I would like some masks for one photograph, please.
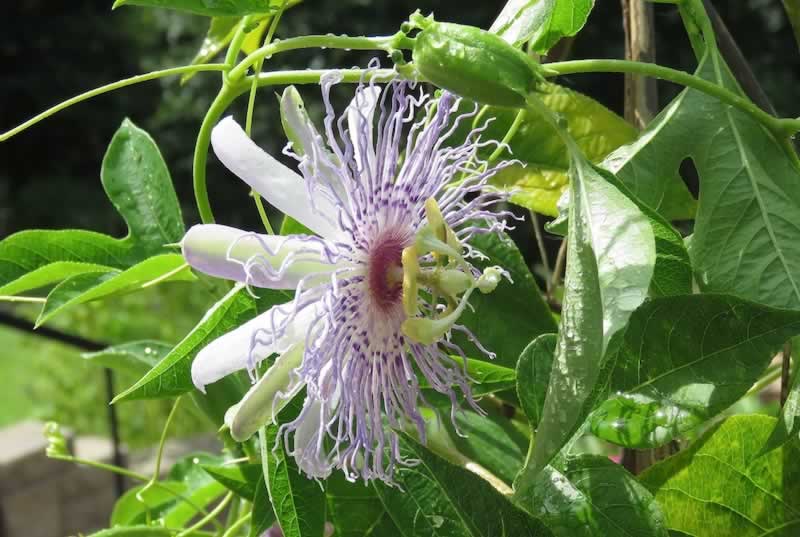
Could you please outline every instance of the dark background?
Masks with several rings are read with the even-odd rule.
[[[100,165],[107,143],[125,116],[150,132],[163,152],[182,202],[187,225],[198,221],[191,188],[191,159],[196,132],[207,106],[220,86],[219,73],[200,73],[183,87],[175,77],[126,88],[75,106],[0,144],[0,239],[20,229],[80,227],[122,236],[124,227],[103,192],[99,180]],[[207,28],[207,19],[168,11],[128,7],[110,11],[111,0],[27,0],[8,4],[0,21],[0,130],[6,130],[67,97],[109,82],[146,71],[188,63],[199,45]],[[438,19],[488,27],[504,2],[308,0],[285,14],[276,36],[283,37],[305,33],[389,34],[395,32],[413,10],[433,11]],[[798,116],[797,86],[800,75],[800,55],[779,0],[718,1],[716,6],[780,114]],[[571,58],[623,57],[623,39],[619,0],[599,0],[572,50]],[[246,188],[210,157],[209,188],[217,219],[222,223],[259,229],[257,215]],[[694,69],[694,60],[675,6],[656,4],[658,63],[687,70]],[[316,50],[282,54],[266,65],[268,69],[365,65],[370,55]],[[620,75],[585,75],[561,78],[560,82],[588,94],[621,113],[624,81]],[[285,142],[277,118],[272,90],[259,93],[254,120],[256,140],[276,156]],[[315,86],[302,90],[312,114],[319,113],[319,94]],[[678,88],[663,83],[660,94],[665,104]],[[241,101],[234,108],[242,117],[243,105]]]

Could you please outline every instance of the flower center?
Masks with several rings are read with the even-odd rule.
[[[408,244],[410,240],[401,233],[388,232],[381,235],[374,243],[369,253],[368,280],[370,296],[373,302],[384,312],[401,303],[403,272],[401,259],[403,250]]]

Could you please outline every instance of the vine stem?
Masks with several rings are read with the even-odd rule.
[[[230,66],[223,64],[199,64],[165,69],[135,76],[114,82],[77,95],[58,104],[40,113],[14,128],[0,134],[0,142],[4,141],[27,129],[39,122],[73,105],[96,96],[125,87],[153,80],[170,76],[196,72],[211,71],[226,71]]]
[[[588,59],[549,63],[544,68],[544,75],[550,77],[571,74],[609,72],[639,74],[669,81],[703,92],[739,109],[748,114],[769,129],[777,138],[783,140],[800,131],[800,119],[784,118],[777,118],[764,111],[749,100],[721,86],[686,72],[650,63],[613,59]]]
[[[252,510],[251,510],[233,523],[226,531],[222,537],[233,537],[240,528],[249,521],[251,520],[252,516]]]
[[[372,37],[356,37],[329,35],[314,35],[295,37],[267,44],[254,51],[246,57],[228,73],[228,79],[233,82],[240,80],[244,77],[250,67],[258,62],[275,54],[292,50],[310,48],[352,49],[357,50],[383,50],[387,51],[392,48],[400,48],[399,44],[401,39],[406,37],[400,32],[392,36]]]

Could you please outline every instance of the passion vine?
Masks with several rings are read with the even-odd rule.
[[[539,60],[561,39],[578,35],[594,5],[591,0],[509,1],[488,30],[414,13],[390,36],[301,35],[273,38],[296,1],[117,0],[120,5],[166,8],[212,17],[205,62],[224,50],[224,61],[163,69],[115,82],[69,99],[0,135],[2,142],[74,104],[115,89],[174,75],[219,71],[222,83],[201,124],[193,148],[193,187],[200,222],[184,223],[170,176],[153,138],[126,119],[110,143],[101,174],[103,187],[130,229],[124,240],[84,230],[26,230],[0,240],[0,301],[41,303],[37,326],[79,305],[179,282],[215,303],[179,343],[130,341],[87,357],[103,366],[139,371],[139,379],[112,400],[173,399],[152,475],[76,456],[55,422],[47,425],[48,456],[117,473],[142,482],[119,499],[109,528],[94,535],[341,536],[660,536],[795,535],[800,529],[800,384],[790,340],[800,333],[800,168],[794,142],[800,119],[776,117],[750,101],[721,51],[703,0],[674,0],[664,8],[679,11],[698,61],[695,73],[624,59]],[[563,75],[600,72],[624,73],[678,83],[686,88],[640,131],[594,100],[553,82]],[[216,223],[206,182],[210,151],[229,171],[249,186],[265,232]],[[162,451],[182,399],[209,417],[224,448],[220,454],[195,454],[161,478]],[[375,59],[358,68],[265,70],[277,54],[311,48],[371,50]],[[251,139],[257,95],[281,86],[276,109],[287,141],[282,155],[270,155]],[[529,214],[538,248],[535,270],[506,232],[520,233]],[[739,415],[737,403],[765,396],[777,382],[781,400],[760,415]],[[324,117],[314,122],[299,93],[303,85],[318,86]],[[699,200],[690,193],[678,170],[687,157],[694,162],[700,183]],[[640,450],[671,451],[671,456],[642,471]],[[231,115],[231,104],[248,95],[246,115]],[[284,215],[280,230],[273,229],[268,212]],[[336,91],[348,93],[349,105],[336,106]],[[552,219],[542,228],[536,213]]]

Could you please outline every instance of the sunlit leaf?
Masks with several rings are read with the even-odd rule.
[[[157,281],[190,281],[196,279],[180,254],[164,254],[149,258],[124,271],[88,272],[72,276],[54,287],[49,294],[36,322],[36,327],[67,309],[81,304],[141,289],[146,285]]]
[[[517,44],[527,41],[531,41],[535,52],[546,53],[561,37],[573,36],[583,27],[594,4],[594,0],[509,0],[489,30],[497,34],[510,43]]]
[[[146,515],[148,511],[153,515],[157,517],[164,507],[172,504],[178,499],[178,495],[184,495],[186,491],[186,484],[180,481],[160,481],[158,485],[145,488],[145,485],[140,485],[127,490],[116,502],[109,521],[110,526],[143,524],[146,520]]]
[[[559,337],[541,420],[537,433],[533,456],[526,470],[533,473],[545,467],[581,425],[591,408],[591,397],[600,375],[603,357],[612,336],[625,326],[631,314],[646,298],[656,258],[654,236],[649,221],[633,202],[611,184],[591,165],[576,153],[570,176],[571,187],[566,279]]]
[[[552,126],[535,111],[530,110],[509,143],[510,152],[503,153],[503,158],[512,158],[522,162],[502,170],[491,179],[492,185],[516,192],[510,199],[513,203],[544,214],[554,216],[558,214],[556,203],[568,184],[569,157],[566,148]],[[590,97],[556,84],[546,83],[541,86],[540,98],[549,109],[563,116],[567,123],[567,130],[590,161],[597,163],[618,147],[635,139],[637,134],[636,129],[623,119]],[[487,107],[478,118],[478,125],[491,119],[481,136],[485,139],[502,140],[515,119],[518,110],[496,107]],[[472,122],[465,122],[458,132],[458,139],[465,137],[471,127]],[[494,151],[494,146],[489,146],[480,153],[484,158]],[[465,104],[461,108],[466,112],[469,105]]]
[[[741,537],[791,537],[797,535],[800,528],[800,452],[795,441],[763,456],[758,456],[777,421],[772,417],[756,415],[730,417],[695,442],[687,449],[651,467],[640,476],[641,481],[655,496],[666,518],[667,526],[673,534],[700,537],[736,536]]]
[[[614,395],[600,406],[591,416],[591,431],[598,436],[621,445],[639,448],[661,446],[681,433],[696,427],[732,404],[745,394],[758,379],[784,341],[800,332],[800,312],[778,310],[728,296],[703,294],[660,298],[645,303],[631,317],[621,345],[614,359],[616,366],[611,377],[610,390]]]

